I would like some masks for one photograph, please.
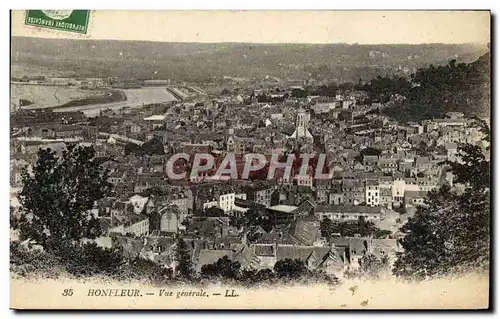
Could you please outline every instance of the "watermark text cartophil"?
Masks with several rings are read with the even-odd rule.
[[[267,155],[254,153],[242,154],[227,153],[224,157],[216,156],[206,153],[189,154],[187,153],[178,153],[169,157],[166,166],[166,174],[168,179],[177,180],[189,180],[193,182],[205,180],[218,180],[222,181],[233,180],[276,180],[287,181],[296,180],[329,179],[333,178],[329,168],[326,154],[277,154]]]

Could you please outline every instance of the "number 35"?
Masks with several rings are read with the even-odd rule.
[[[73,289],[64,289],[63,294],[62,292],[62,296],[72,296],[73,294]]]

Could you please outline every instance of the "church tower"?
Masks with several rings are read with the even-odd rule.
[[[309,116],[309,114],[304,111],[301,108],[297,114],[296,121],[296,131],[302,134],[296,137],[298,138],[306,137],[306,132],[308,132]]]
[[[305,140],[310,143],[314,142],[313,141],[313,137],[308,128],[310,119],[310,114],[306,112],[302,109],[300,109],[297,114],[296,119],[296,126],[295,130],[291,136],[289,138],[296,140],[295,141],[296,146],[300,140]]]

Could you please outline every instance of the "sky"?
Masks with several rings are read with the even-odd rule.
[[[391,44],[406,43],[410,44],[431,43],[472,43],[485,44],[490,41],[490,13],[486,11],[104,11],[92,11],[87,36],[45,29],[24,25],[24,10],[12,11],[11,36],[26,36],[48,38],[66,38],[132,40],[171,42],[202,42],[206,43],[229,42],[270,43],[328,43]]]

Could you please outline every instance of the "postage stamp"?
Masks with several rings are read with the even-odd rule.
[[[90,12],[90,10],[27,10],[25,22],[26,25],[35,26],[63,31],[87,34]]]

